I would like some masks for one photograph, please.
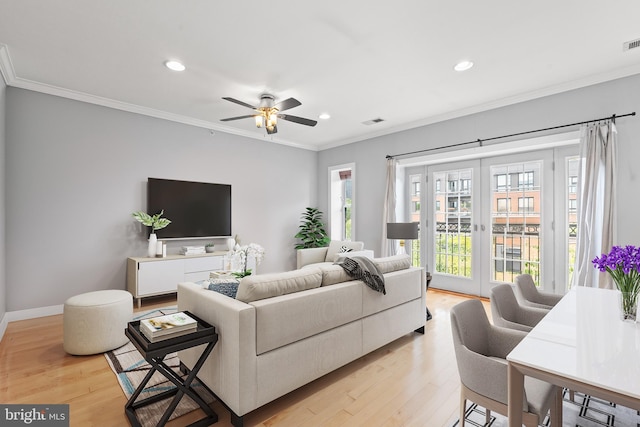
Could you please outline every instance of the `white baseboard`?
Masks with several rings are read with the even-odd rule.
[[[0,341],[3,339],[5,331],[6,331],[8,324],[8,315],[9,314],[5,313],[0,320]]]
[[[62,314],[64,305],[60,303],[60,305],[51,306],[7,312],[5,315],[7,322],[31,319],[36,318],[54,315]]]

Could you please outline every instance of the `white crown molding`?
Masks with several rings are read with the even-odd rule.
[[[4,77],[7,86],[30,90],[51,95],[134,113],[193,126],[259,140],[266,140],[270,142],[302,149],[316,151],[314,148],[268,135],[257,134],[254,132],[236,129],[208,121],[193,118],[147,107],[132,104],[51,85],[18,77],[15,72],[7,46],[0,44],[0,71]]]
[[[427,118],[356,137],[332,142],[318,147],[319,151],[391,134],[461,117],[486,111],[565,92],[638,74],[640,74],[640,64],[638,64],[611,72],[588,76],[581,79],[574,80],[532,91],[478,105],[433,116]],[[628,112],[614,112],[624,114]]]
[[[4,79],[4,80],[7,85],[10,85],[10,81],[14,81],[16,77],[14,70],[13,65],[10,58],[7,45],[0,44],[0,73]]]

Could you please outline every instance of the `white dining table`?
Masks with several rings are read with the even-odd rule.
[[[640,324],[621,320],[619,291],[584,287],[574,287],[562,299],[508,355],[508,409],[509,427],[522,427],[522,407],[524,376],[531,376],[571,390],[578,391],[640,411]]]

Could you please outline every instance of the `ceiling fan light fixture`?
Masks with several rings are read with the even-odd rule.
[[[264,117],[261,115],[256,115],[255,118],[255,123],[257,128],[261,128],[263,126],[264,122]]]
[[[171,70],[176,71],[184,71],[186,68],[183,64],[177,61],[173,60],[169,60],[165,61],[165,66]]]

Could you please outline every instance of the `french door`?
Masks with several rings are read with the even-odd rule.
[[[411,183],[410,204],[411,220],[421,222],[421,239],[411,247],[420,256],[412,256],[434,276],[430,286],[473,295],[489,296],[491,287],[503,283],[512,283],[516,275],[526,273],[531,275],[539,286],[546,291],[564,293],[569,272],[571,241],[569,227],[575,231],[575,213],[572,222],[571,209],[575,209],[575,180],[577,169],[571,161],[577,153],[577,147],[567,147],[458,162],[407,168],[405,182]],[[421,182],[425,189],[416,196],[416,182]]]

